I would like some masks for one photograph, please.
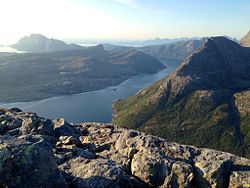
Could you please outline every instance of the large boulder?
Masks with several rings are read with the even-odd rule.
[[[73,187],[80,187],[97,188],[95,187],[103,188],[107,188],[114,187],[112,188],[127,187],[144,187],[143,184],[138,181],[132,177],[129,177],[122,166],[116,164],[116,162],[111,160],[98,158],[100,159],[91,160],[80,157],[69,160],[65,163],[60,166],[61,171],[63,171],[67,180],[69,185]]]
[[[64,178],[60,172],[56,163],[53,153],[52,148],[47,143],[42,140],[38,142],[34,143],[29,142],[25,140],[12,137],[0,137],[0,181],[2,185],[9,187],[67,187]]]

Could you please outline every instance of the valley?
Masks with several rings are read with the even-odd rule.
[[[130,51],[113,53],[109,53],[104,50],[102,45],[101,45],[100,45],[79,50],[74,50],[40,53],[29,53],[12,55],[8,56],[0,57],[0,84],[2,88],[0,92],[0,97],[2,102],[19,102],[40,100],[56,96],[73,94],[103,89],[109,86],[117,85],[130,78],[140,73],[155,73],[165,68],[165,66],[153,57],[138,51]]]

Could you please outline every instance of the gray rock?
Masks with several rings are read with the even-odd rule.
[[[38,142],[33,144],[29,142],[22,139],[18,139],[13,137],[1,137],[0,140],[0,184],[9,187],[67,187],[63,176],[59,171],[55,160],[52,152],[52,148],[44,142]]]
[[[250,160],[226,153],[209,149],[201,149],[171,142],[167,142],[163,139],[133,130],[117,127],[111,124],[93,123],[81,123],[76,125],[72,125],[68,123],[63,119],[54,120],[53,124],[50,120],[48,120],[37,116],[32,113],[28,113],[5,110],[1,109],[2,115],[0,115],[1,123],[7,129],[0,138],[0,185],[10,187],[79,187],[90,188],[99,187],[104,188],[108,187],[121,188],[126,187],[137,188],[148,187],[173,188],[210,187],[221,188],[228,187],[249,187]]]
[[[113,161],[105,159],[99,159],[91,160],[79,157],[79,158],[72,159],[68,161],[68,162],[61,165],[60,164],[60,169],[69,176],[70,185],[76,187],[85,187],[94,188],[98,187],[103,188],[108,188],[112,187],[116,188],[121,187],[126,187],[126,185],[121,185],[122,179],[126,177],[124,169]]]
[[[62,118],[61,119],[57,119],[53,120],[54,125],[53,125],[55,132],[56,137],[60,138],[58,137],[62,136],[70,136],[74,135],[74,131],[72,127],[72,125],[71,125]]]

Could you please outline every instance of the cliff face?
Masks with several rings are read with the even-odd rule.
[[[0,185],[6,187],[85,187],[89,188],[104,187],[179,187],[246,187],[250,186],[250,160],[239,157],[231,154],[209,149],[204,149],[168,142],[163,139],[133,130],[124,128],[120,128],[110,124],[91,123],[69,124],[63,119],[51,120],[39,117],[34,113],[30,113],[22,112],[18,109],[10,109],[12,110],[0,109],[0,116]]]
[[[114,116],[113,120],[114,124],[136,129],[158,136],[162,137],[170,141],[174,141],[199,147],[207,147],[234,153],[238,155],[250,157],[249,143],[249,133],[250,129],[249,124],[250,120],[248,114],[242,114],[241,105],[236,105],[235,97],[244,93],[249,93],[250,83],[250,49],[241,46],[234,42],[223,37],[214,37],[208,39],[196,52],[184,60],[184,62],[170,75],[125,100],[121,100],[113,104]],[[249,103],[245,103],[245,109],[250,108]],[[247,100],[247,97],[241,99]]]

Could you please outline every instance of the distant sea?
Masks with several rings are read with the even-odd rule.
[[[15,49],[10,47],[11,46],[1,45],[0,46],[0,52],[4,52],[15,53],[26,53],[23,51],[19,51]]]
[[[99,45],[96,43],[78,43],[76,44],[84,47],[89,47]]]
[[[19,51],[9,46],[5,45],[0,45],[0,52],[16,53],[26,53],[23,51]],[[85,47],[95,46],[99,44],[95,43],[78,43],[78,45]]]

